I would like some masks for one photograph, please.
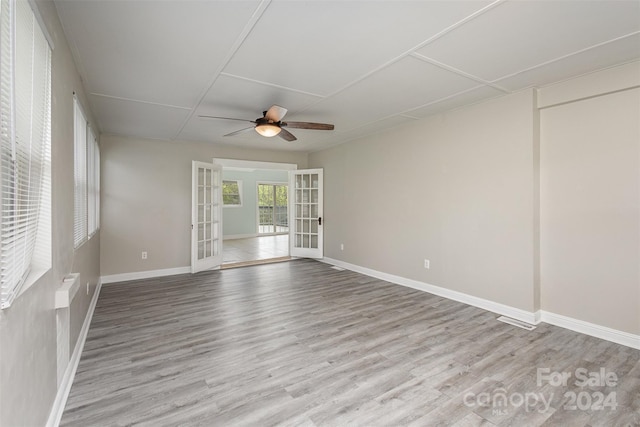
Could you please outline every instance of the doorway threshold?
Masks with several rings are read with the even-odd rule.
[[[281,257],[248,261],[236,262],[222,264],[220,268],[224,270],[224,269],[228,269],[258,265],[275,263],[284,262],[291,260],[293,258],[290,256]]]

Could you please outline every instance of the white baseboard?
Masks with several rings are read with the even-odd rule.
[[[326,257],[321,261],[386,281],[426,292],[470,305],[535,325],[543,322],[633,348],[640,349],[640,336],[568,317],[540,310],[535,312],[530,312],[444,288],[374,270]]]
[[[58,427],[64,411],[69,394],[81,356],[92,319],[99,296],[102,284],[99,279],[93,296],[73,352],[70,359],[57,392],[55,399],[46,424],[47,427]]]
[[[225,235],[223,236],[223,240],[233,240],[238,239],[251,238],[258,237],[258,234],[254,233],[250,234],[243,234],[229,235]]]
[[[162,269],[128,273],[124,273],[111,275],[102,276],[101,279],[102,284],[107,284],[126,281],[136,280],[159,277],[191,273],[191,267],[178,267],[176,268]]]
[[[640,350],[640,335],[636,335],[584,321],[557,314],[541,310],[540,315],[541,321],[550,324],[581,333]]]
[[[537,324],[535,313],[513,307],[456,291],[414,280],[386,273],[325,257],[322,261],[334,265],[393,283],[419,290],[477,307],[531,324]]]

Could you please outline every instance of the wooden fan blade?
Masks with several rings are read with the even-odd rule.
[[[250,127],[235,131],[228,134],[224,135],[224,137],[232,136],[250,131],[252,131],[256,128],[254,127]]]
[[[317,123],[307,122],[282,122],[280,126],[285,126],[291,128],[305,129],[320,130],[334,130],[334,125],[332,124]]]
[[[286,130],[281,128],[281,130],[278,135],[279,136],[289,142],[297,140],[297,138],[292,134]]]
[[[280,122],[287,112],[288,110],[282,107],[273,104],[265,114],[265,118],[274,122]]]
[[[245,122],[256,123],[255,121],[251,120],[234,118],[222,117],[214,116],[202,115],[197,116],[200,118],[215,119],[221,119],[228,120],[241,121]]]

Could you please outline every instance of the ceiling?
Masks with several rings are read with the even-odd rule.
[[[451,109],[528,88],[542,86],[593,71],[640,59],[640,1],[533,0],[527,1],[441,0],[314,1],[200,0],[54,0],[101,133],[157,139],[206,141],[236,146],[286,150],[315,151]],[[201,114],[256,120],[273,103],[289,109],[285,120],[334,123],[335,131],[291,130],[299,140],[289,143],[278,137],[264,138],[253,131],[230,137],[222,136],[252,124],[228,120],[202,119]]]

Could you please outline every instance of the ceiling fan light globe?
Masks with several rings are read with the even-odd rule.
[[[278,126],[273,124],[260,124],[255,127],[256,132],[257,132],[261,135],[267,137],[272,137],[278,135],[282,129]]]

